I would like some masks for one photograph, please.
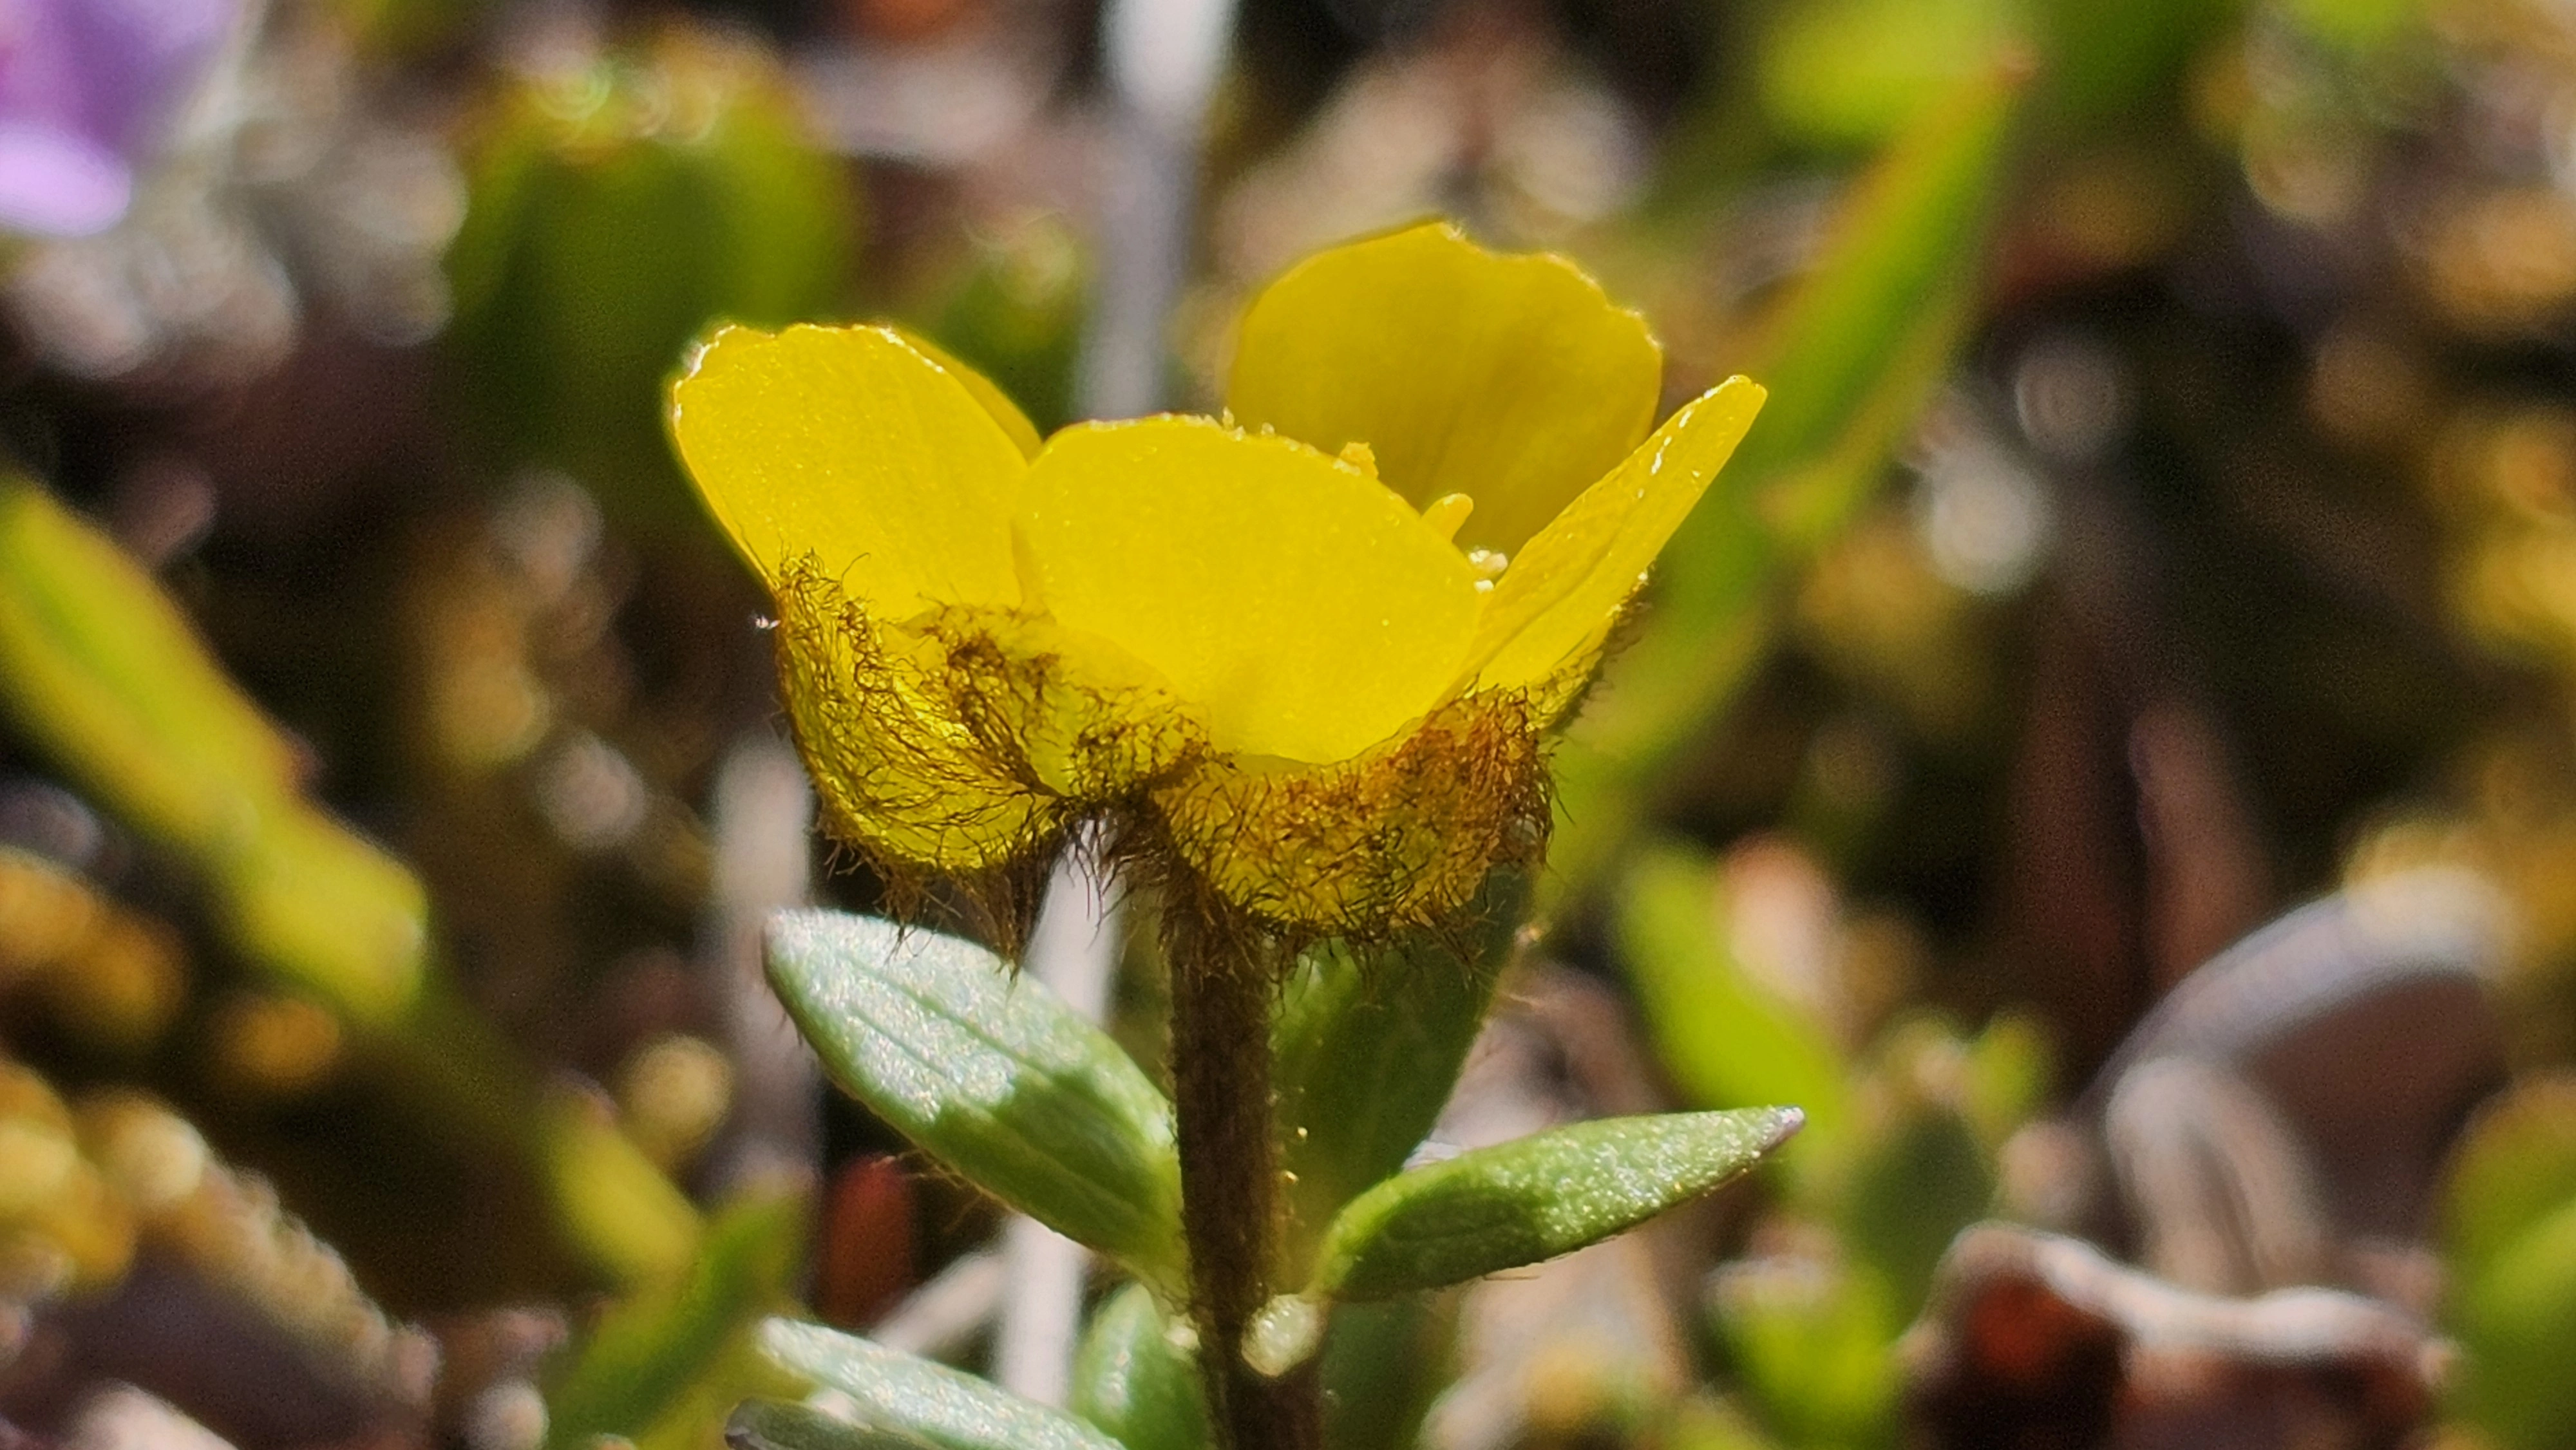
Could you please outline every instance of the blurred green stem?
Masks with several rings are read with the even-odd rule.
[[[159,582],[106,535],[32,483],[0,474],[0,718],[17,726],[69,779],[132,829],[183,859],[207,886],[214,923],[232,949],[279,985],[324,1007],[348,1025],[425,1120],[454,1132],[465,1152],[500,1146],[544,1182],[563,1241],[602,1276],[624,1283],[672,1276],[690,1265],[698,1234],[695,1210],[609,1120],[572,1091],[553,1092],[430,970],[433,936],[427,890],[409,867],[320,809],[303,790],[293,748],[233,681]]]

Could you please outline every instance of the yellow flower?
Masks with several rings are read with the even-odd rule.
[[[1548,823],[1539,740],[1580,694],[1643,573],[1749,426],[1763,391],[1739,377],[1683,408],[1650,437],[1662,357],[1642,323],[1561,258],[1488,254],[1444,225],[1426,225],[1321,253],[1274,282],[1245,314],[1225,421],[1175,415],[1072,426],[1045,440],[991,383],[916,338],[882,327],[717,330],[672,388],[672,433],[709,507],[772,588],[787,709],[834,833],[891,872],[987,876],[1044,861],[1073,824],[1098,818],[1131,853],[1192,877],[1230,911],[1288,934],[1363,933],[1436,921],[1462,904],[1492,865],[1536,856]]]

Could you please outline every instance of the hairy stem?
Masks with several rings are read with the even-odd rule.
[[[1240,1352],[1245,1328],[1272,1292],[1268,1280],[1280,1210],[1278,1172],[1272,1123],[1268,1008],[1273,994],[1268,952],[1258,938],[1211,903],[1179,902],[1166,920],[1165,937],[1172,978],[1171,1056],[1182,1185],[1182,1218],[1190,1259],[1202,1373],[1219,1450],[1316,1450],[1321,1410],[1312,1368],[1271,1381],[1246,1366]]]

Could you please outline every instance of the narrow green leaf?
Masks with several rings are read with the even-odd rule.
[[[1737,1404],[1706,1389],[1671,1402],[1650,1425],[1642,1439],[1669,1450],[1783,1450],[1782,1445],[1758,1428]]]
[[[2453,1158],[2442,1196],[2442,1239],[2449,1273],[2459,1282],[2482,1277],[2506,1248],[2562,1205],[2576,1200],[2576,1075],[2562,1072],[2527,1079],[2478,1112]]]
[[[2569,1344],[2576,1343],[2576,1199],[2566,1199],[2500,1246],[2475,1277],[2454,1284],[2444,1322],[2463,1350],[2462,1372],[2449,1390],[2452,1406],[2504,1450],[2551,1450],[2576,1442],[2576,1382],[2566,1374]]]
[[[1179,1178],[1170,1105],[1114,1040],[1067,1008],[1038,980],[1015,974],[993,954],[959,938],[826,911],[795,911],[773,917],[767,940],[772,984],[837,1083],[935,1157],[1004,1203],[1121,1261],[1141,1277],[1176,1295],[1186,1280],[1179,1233]]]
[[[747,1331],[733,1337],[720,1355],[656,1421],[650,1430],[630,1440],[610,1436],[591,1442],[594,1447],[632,1446],[634,1450],[709,1450],[722,1436],[735,1409],[748,1398],[759,1396],[794,1396],[802,1387],[759,1352],[755,1333]]]
[[[1712,862],[1694,852],[1669,847],[1647,851],[1621,881],[1614,937],[1663,1064],[1692,1107],[1732,1110],[1769,1102],[1794,1102],[1804,1108],[1809,1126],[1796,1157],[1814,1157],[1838,1142],[1846,1117],[1848,1067],[1825,1026],[1803,1008],[1767,990],[1742,970],[1722,932],[1720,884]]]
[[[922,1441],[890,1431],[857,1425],[803,1405],[754,1398],[737,1407],[725,1425],[725,1442],[731,1450],[921,1450]]]
[[[1122,1450],[1118,1443],[1080,1420],[1010,1394],[983,1380],[936,1363],[815,1325],[772,1319],[761,1330],[762,1349],[780,1367],[848,1397],[853,1403],[851,1418],[862,1426],[907,1436],[937,1450]]]
[[[537,1088],[533,1105],[521,1098],[514,1104],[523,1117],[511,1128],[529,1133],[532,1165],[546,1182],[559,1222],[594,1263],[626,1283],[648,1283],[677,1276],[691,1264],[705,1229],[688,1198],[637,1149],[632,1139],[578,1094],[559,1088]]]
[[[1826,0],[1771,10],[1758,61],[1758,87],[1768,116],[1783,132],[1804,141],[1829,144],[1881,141],[1966,77],[1988,68],[2001,47],[2020,43],[2023,5],[2016,0]]]
[[[1862,178],[1835,222],[1833,238],[1818,266],[1771,320],[1750,361],[1774,399],[1728,467],[1723,484],[1730,498],[1760,500],[1783,472],[1840,447],[1857,421],[1889,433],[1904,428],[1915,408],[1886,406],[1888,391],[1926,401],[1945,367],[1947,348],[1927,360],[1908,347],[1920,327],[1935,320],[1954,340],[1965,320],[1931,305],[1980,274],[1987,216],[2007,152],[2013,114],[2029,74],[2025,62],[1989,63],[1930,109]],[[1696,595],[1723,585],[1696,566],[1699,542],[1732,526],[1723,511],[1697,510],[1675,541],[1681,556],[1666,561],[1666,594]]]
[[[744,1199],[728,1207],[707,1226],[697,1262],[681,1282],[641,1293],[609,1313],[549,1397],[549,1445],[576,1448],[601,1435],[640,1437],[750,1329],[758,1316],[781,1305],[788,1298],[788,1282],[802,1264],[806,1202],[802,1194],[774,1194]]]
[[[1957,1234],[1989,1212],[1996,1187],[1993,1167],[1968,1121],[1947,1105],[1919,1102],[1867,1135],[1867,1143],[1858,1149],[1836,1218],[1854,1259],[1884,1277],[1898,1321],[1910,1320],[1924,1303],[1937,1265]]]
[[[1429,1132],[1455,1084],[1512,948],[1528,897],[1528,876],[1519,870],[1496,871],[1469,910],[1469,926],[1453,933],[1411,932],[1363,958],[1338,942],[1310,951],[1292,982],[1273,1034],[1274,1075],[1283,1165],[1289,1175],[1295,1251],[1307,1255],[1334,1214],[1355,1195],[1396,1172]],[[1288,1265],[1288,1280],[1302,1278],[1303,1261]]]
[[[1371,1303],[1336,1305],[1330,1319],[1318,1370],[1324,1397],[1323,1443],[1337,1450],[1412,1450],[1423,1442],[1422,1427],[1432,1405],[1448,1386],[1448,1368],[1454,1361],[1456,1306],[1454,1296],[1414,1294]]]
[[[216,887],[218,915],[234,947],[358,1022],[383,1026],[412,1001],[425,970],[426,894],[409,870],[302,799],[296,784],[293,749],[231,680],[155,580],[104,535],[25,481],[0,477],[0,705],[67,773],[135,829],[190,857]]]
[[[220,887],[223,926],[232,945],[253,962],[324,997],[341,1014],[369,1026],[390,1026],[417,1000],[428,960],[428,897],[419,879],[402,863],[322,813],[295,801],[265,812],[249,847],[211,865]]]
[[[1373,1299],[1417,1289],[1436,1288],[1561,1255],[1608,1237],[1744,1173],[1797,1130],[1803,1118],[1794,1107],[1614,1118],[1576,1124],[1460,1156],[1386,1181],[1353,1201],[1334,1222],[1324,1245],[1311,1291],[1343,1299]]]
[[[107,537],[27,481],[0,475],[0,709],[84,791],[133,828],[186,858],[208,886],[213,914],[230,946],[249,963],[364,1029],[381,1060],[393,1063],[451,1129],[470,1122],[484,1144],[514,1144],[557,1186],[565,1233],[594,1265],[628,1282],[664,1277],[687,1265],[698,1229],[692,1205],[614,1128],[577,1121],[547,1105],[531,1111],[535,1077],[433,983],[425,888],[406,866],[319,809],[299,792],[293,750],[231,679],[157,582]]]
[[[2576,1430],[2576,1390],[2563,1372],[2567,1344],[2576,1341],[2576,1077],[2561,1072],[2538,1077],[2517,1086],[2478,1113],[2453,1158],[2443,1193],[2442,1237],[2449,1282],[2443,1325],[2467,1353],[2449,1395],[2452,1409],[2509,1450],[2564,1445]]]
[[[2047,50],[2046,107],[2060,126],[2133,139],[2173,123],[2152,119],[2154,112],[2193,95],[2196,89],[2184,79],[2195,58],[2204,55],[2213,39],[2231,33],[2249,7],[2244,0],[2167,0],[2161,4],[2104,6],[2088,0],[2040,0],[2032,9]]]
[[[2000,183],[2026,73],[2014,63],[1989,65],[1923,114],[1870,170],[1843,208],[1824,258],[1779,310],[1740,367],[1768,387],[1772,399],[1728,467],[1659,559],[1645,630],[1607,669],[1606,681],[1556,762],[1561,825],[1550,851],[1552,889],[1576,896],[1596,885],[1644,814],[1658,781],[1732,695],[1769,639],[1773,596],[1785,575],[1835,536],[1873,492],[1893,451],[1940,383],[1975,311],[1989,210]]]
[[[1758,1407],[1763,1424],[1792,1446],[1872,1446],[1892,1443],[1898,1388],[1903,1378],[1893,1361],[1893,1344],[1905,1322],[1892,1311],[1882,1279],[1835,1262],[1803,1259],[1757,1259],[1722,1269],[1713,1295],[1716,1325],[1740,1384]]]
[[[1204,1398],[1194,1355],[1174,1334],[1188,1335],[1187,1327],[1172,1325],[1144,1286],[1132,1283],[1118,1291],[1094,1315],[1077,1354],[1072,1377],[1072,1411],[1131,1450],[1206,1450],[1209,1434]]]
[[[184,851],[213,852],[236,846],[252,832],[260,809],[291,791],[293,753],[269,723],[231,683],[156,581],[110,540],[24,480],[0,479],[0,694],[31,737],[138,829]]]
[[[1989,1155],[1998,1154],[2012,1134],[2043,1110],[2048,1102],[2054,1068],[2053,1048],[2045,1027],[2034,1017],[2010,1010],[1996,1016],[1967,1046],[1965,1094],[1962,1107]]]

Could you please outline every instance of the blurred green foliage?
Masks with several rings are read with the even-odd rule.
[[[425,890],[404,866],[318,809],[302,795],[291,749],[220,670],[160,586],[109,541],[27,482],[7,480],[0,491],[0,708],[135,828],[181,854],[217,898],[217,916],[234,951],[370,1035],[381,1058],[429,1093],[431,1114],[457,1114],[469,1131],[499,1131],[551,1183],[568,1230],[611,1275],[648,1278],[678,1270],[693,1251],[694,1213],[625,1139],[559,1102],[533,1111],[525,1074],[429,986]]]
[[[589,486],[621,521],[643,529],[686,527],[696,516],[657,423],[663,383],[685,345],[718,320],[765,326],[831,318],[846,306],[860,219],[854,192],[836,163],[813,148],[773,61],[758,47],[675,26],[634,48],[558,71],[502,79],[477,125],[468,216],[448,255],[457,311],[447,338],[458,386],[501,463],[561,467]]]
[[[1195,1365],[1186,1349],[1173,1343],[1173,1325],[1142,1284],[1131,1284],[1117,1291],[1092,1314],[1073,1368],[1072,1411],[1131,1450],[1199,1450],[1208,1443],[1206,1408]]]
[[[1809,995],[1748,965],[1735,943],[1727,878],[1710,858],[1667,841],[1640,853],[1618,887],[1620,950],[1665,1067],[1686,1100],[1711,1109],[1767,1101],[1805,1104],[1812,1124],[1783,1154],[1783,1230],[1799,1246],[1721,1271],[1712,1321],[1758,1422],[1788,1446],[1892,1444],[1897,1435],[1895,1341],[1923,1306],[1936,1264],[1959,1230],[1994,1212],[2001,1151],[2012,1134],[2046,1106],[2051,1076],[2046,1038],[2023,1018],[2001,1015],[1972,1037],[1930,1016],[1905,1017],[1858,1044],[1847,986],[1808,982]]]
[[[1786,1449],[1904,1444],[1899,1345],[1956,1230],[2015,1204],[2006,1144],[2072,1091],[2149,999],[2256,911],[2352,870],[2463,860],[2504,883],[2530,928],[2505,984],[2520,1081],[2472,1122],[2450,1164],[2420,1304],[2459,1352],[2443,1409],[2464,1444],[2534,1450],[2576,1442],[2576,1089],[2550,1071],[2575,1045],[2576,408],[2564,382],[2576,225],[2564,178],[2565,27],[2525,0],[1825,0],[1705,7],[1248,7],[1171,336],[1186,376],[1222,374],[1224,305],[1300,227],[1338,236],[1439,207],[1496,241],[1577,253],[1664,328],[1678,379],[1743,370],[1772,405],[1661,565],[1558,767],[1560,826],[1544,871],[1494,883],[1470,930],[1306,951],[1274,1023],[1292,1263],[1398,1290],[1575,1246],[1719,1174],[1545,1157],[1561,1137],[1450,1158],[1432,1136],[1487,1019],[1554,964],[1514,958],[1534,903],[1546,952],[1617,984],[1645,1049],[1626,1091],[1704,1113],[1798,1104],[1808,1123],[1771,1172],[1685,1223],[1678,1381],[1636,1392],[1613,1364],[1528,1362],[1526,1442]],[[859,1110],[837,1108],[810,1167],[915,1142],[923,1203],[854,1230],[822,1189],[745,1193],[597,1093],[641,1042],[679,1034],[750,1086],[724,1141],[751,1130],[766,1062],[707,967],[769,898],[745,884],[765,849],[726,800],[719,761],[772,726],[751,600],[700,531],[657,421],[667,376],[703,328],[890,312],[1001,386],[1044,431],[1074,420],[1093,284],[1094,46],[1036,10],[932,0],[734,7],[726,25],[614,5],[558,32],[501,0],[270,5],[238,49],[316,67],[232,134],[204,115],[130,228],[83,251],[15,243],[0,509],[0,789],[0,1034],[0,1300],[113,1291],[137,1251],[170,1255],[279,1325],[315,1304],[392,1333],[358,1285],[488,1284],[418,1244],[484,1246],[570,1327],[550,1359],[459,1368],[416,1433],[522,1450],[467,1426],[486,1378],[546,1385],[544,1443],[674,1450],[1019,1444],[1194,1450],[1209,1438],[1175,1259],[1168,1106],[1148,1058],[1165,1004],[1151,947],[1126,952],[1117,1019],[1097,1031],[932,927],[788,941],[772,968]],[[928,1243],[931,1268],[989,1228],[978,1190],[1047,1218],[1153,1281],[1102,1286],[1059,1415],[933,1365],[792,1325],[816,1234]],[[323,216],[356,157],[452,155],[464,186],[435,391],[406,378],[414,341],[371,335]],[[1496,1348],[1473,1290],[1336,1306],[1308,1332],[1332,1450],[1397,1450]],[[283,279],[292,361],[208,387],[175,346],[124,376],[65,366],[47,315],[156,335],[150,311],[80,313],[122,274],[255,334],[189,266],[230,248]],[[2036,584],[1985,591],[1939,573],[1924,414],[1947,395],[2054,509]],[[1837,931],[1866,914],[1894,940],[1797,959],[1744,921],[1779,892],[1737,869],[1747,831],[1817,868]],[[2109,356],[2117,447],[2052,453],[2028,360],[2067,337]],[[435,1240],[408,1218],[337,1255],[279,1203],[348,1212],[354,1178],[466,1225]],[[2152,727],[2180,701],[2219,722],[2182,812]],[[135,1163],[207,1167],[186,1239]],[[995,76],[1029,108],[971,155],[977,99]],[[837,1380],[880,1424],[773,1400]],[[553,532],[528,526],[528,468],[564,472]],[[577,829],[582,809],[643,819],[621,857]],[[875,910],[875,883],[841,872],[815,888],[824,904]],[[1637,1109],[1585,1079],[1554,1105],[1576,1116]],[[44,832],[95,808],[95,842],[54,856]],[[196,252],[152,228],[247,217]],[[864,122],[820,144],[812,119],[857,95]],[[808,60],[877,64],[845,94]]]
[[[2021,39],[2022,7],[2009,0],[1934,0],[1930,3],[1893,3],[1889,0],[1835,0],[1827,4],[1781,6],[1771,14],[1760,61],[1760,95],[1769,118],[1787,135],[1806,142],[1843,145],[1876,143],[1902,130],[1942,96],[1994,66],[1996,57]]]
[[[1983,269],[1986,224],[2004,173],[2025,63],[1990,57],[1880,159],[1839,211],[1829,251],[1767,323],[1743,370],[1762,379],[1774,398],[1717,484],[1664,552],[1643,631],[1606,669],[1595,699],[1557,761],[1561,827],[1551,846],[1552,881],[1573,898],[1594,887],[1641,824],[1658,781],[1705,730],[1769,642],[1775,592],[1788,570],[1832,537],[1875,489],[1899,440],[1942,379],[1965,328]]]
[[[0,707],[136,827],[189,857],[223,895],[223,917],[238,950],[362,1023],[382,1025],[401,1016],[419,986],[427,942],[425,893],[400,865],[308,804],[300,794],[294,750],[224,675],[158,585],[111,542],[23,480],[0,480],[0,677],[9,681]]]
[[[925,310],[925,328],[963,361],[998,385],[1044,434],[1075,421],[1075,376],[1092,279],[1079,240],[1061,218],[1040,214],[968,240],[965,259],[939,299]]]
[[[2557,1370],[2576,1335],[2576,1083],[2555,1075],[2527,1082],[2485,1110],[2458,1151],[2450,1172],[2445,1211],[2447,1263],[2455,1281],[2446,1323],[2467,1355],[2455,1390],[2459,1412],[2511,1450],[2563,1444],[2576,1434],[2576,1391]]]
[[[616,1436],[644,1444],[702,1445],[739,1399],[778,1386],[750,1357],[750,1326],[759,1316],[788,1304],[807,1251],[805,1223],[811,1209],[801,1192],[749,1193],[712,1216],[694,1266],[682,1277],[622,1301],[606,1314],[549,1394],[549,1444],[585,1447],[601,1436]]]

